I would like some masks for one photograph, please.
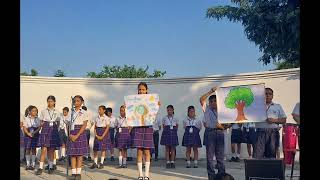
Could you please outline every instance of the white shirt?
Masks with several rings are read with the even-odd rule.
[[[202,126],[202,124],[201,120],[196,117],[194,118],[196,119],[192,119],[189,117],[185,118],[183,121],[184,127],[188,126],[192,126],[196,127],[201,130]]]
[[[105,127],[110,124],[109,118],[107,118],[107,117],[104,113],[102,116],[98,115],[99,116],[95,119],[94,123],[95,121],[96,127]]]
[[[54,108],[51,110],[48,109],[50,108],[46,108],[46,109],[41,111],[39,119],[44,121],[49,122],[60,121],[61,117],[61,114]]]
[[[247,122],[249,123],[245,123],[244,122],[243,127],[250,128],[255,128],[255,123],[251,122]]]
[[[83,125],[84,120],[85,121],[89,121],[88,113],[85,110],[81,109],[75,112],[74,113],[72,118],[73,118],[72,120],[74,125]]]
[[[66,128],[66,123],[70,121],[71,115],[70,117],[70,113],[66,116],[65,117],[62,113],[61,117],[59,129],[63,129],[62,130]]]
[[[25,117],[21,112],[20,115],[20,122],[24,122]]]
[[[128,125],[126,117],[121,117],[120,115],[117,119],[116,117],[115,127],[119,128],[122,127],[128,127]]]
[[[23,126],[27,128],[32,127],[36,128],[40,126],[40,119],[38,117],[32,118],[30,117],[32,116],[29,116],[24,118]]]
[[[109,117],[107,116],[108,119],[110,123],[110,128],[115,128],[115,126],[116,118],[113,116]]]
[[[165,126],[172,126],[170,125],[174,126],[177,126],[178,124],[178,119],[173,116],[171,117],[165,116],[162,120],[162,124]]]
[[[153,130],[156,131],[160,130],[159,127],[160,125],[161,127],[161,118],[157,117],[156,118],[153,124]]]
[[[300,115],[300,102],[296,104],[293,110],[292,114],[295,114]]]
[[[280,104],[277,104],[272,102],[268,107],[267,105],[267,118],[276,118],[274,119],[282,118],[286,118],[285,112],[283,110]],[[260,122],[255,124],[256,128],[279,128],[279,125],[275,123],[270,124],[267,122]]]

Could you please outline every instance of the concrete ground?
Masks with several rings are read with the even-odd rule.
[[[157,180],[203,180],[207,179],[206,161],[205,159],[199,160],[199,168],[189,168],[191,169],[185,167],[186,163],[184,159],[177,159],[175,169],[165,169],[165,160],[153,161],[151,162],[151,166],[150,179]],[[117,169],[117,159],[112,163],[108,158],[104,163],[105,165],[103,169],[96,169],[92,170],[88,167],[93,163],[91,162],[85,162],[82,171],[82,180],[107,180],[111,178],[122,180],[136,180],[138,175],[137,168],[135,161],[128,162],[128,168],[124,169]],[[65,164],[58,163],[57,169],[53,174],[49,175],[45,170],[41,176],[36,176],[34,171],[26,171],[24,163],[20,165],[20,174],[21,180],[41,180],[45,179],[50,180],[66,180],[66,168]],[[235,180],[245,180],[245,173],[244,162],[243,160],[240,162],[225,162],[226,172],[234,176]],[[294,168],[293,176],[300,176],[300,167],[297,161]],[[291,166],[286,168],[285,175],[286,173],[286,179],[290,179]],[[298,180],[298,177],[294,177],[293,179]],[[69,168],[69,175],[71,174],[71,170]]]

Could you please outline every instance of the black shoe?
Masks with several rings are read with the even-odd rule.
[[[101,163],[99,163],[99,165],[98,169],[103,169],[104,167],[105,166]]]
[[[45,168],[45,170],[48,170],[49,169],[49,165],[48,164]]]
[[[95,163],[93,163],[90,167],[90,169],[93,169],[98,168],[98,165]]]
[[[123,163],[122,168],[127,168],[127,166],[128,165],[124,164]]]
[[[28,167],[31,169],[29,170],[35,170],[35,167],[33,166]]]
[[[231,162],[236,162],[236,159],[237,158],[233,157],[228,161]]]
[[[69,179],[70,180],[76,180],[76,174],[72,174],[71,178],[70,176]]]
[[[57,170],[57,165],[55,164],[54,163],[52,169],[55,170]]]
[[[144,177],[144,180],[149,180],[149,177]]]
[[[240,162],[240,158],[238,157],[236,157],[235,160],[235,162]]]
[[[92,160],[90,156],[89,156],[87,160],[87,161],[91,162]]]
[[[30,166],[26,166],[25,169],[26,170],[30,170]]]
[[[171,168],[171,164],[169,163],[167,163],[166,166],[167,169]]]
[[[138,180],[144,180],[144,178],[142,177],[138,177]]]
[[[111,161],[115,161],[114,157],[112,155],[110,159]]]
[[[191,168],[191,166],[189,165],[187,165],[186,168]]]
[[[40,167],[36,172],[35,174],[37,175],[41,175],[43,170],[44,169],[40,169]]]
[[[194,165],[193,168],[198,168],[198,165]]]
[[[53,174],[54,170],[53,168],[49,168],[48,170],[48,174]]]
[[[171,168],[175,168],[175,164],[173,163],[171,163]]]

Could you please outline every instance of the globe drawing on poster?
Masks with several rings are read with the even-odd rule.
[[[217,100],[218,119],[219,123],[235,123],[256,122],[261,122],[265,121],[267,117],[266,115],[265,92],[265,88],[264,84],[254,84],[252,85],[247,85],[224,87],[220,87],[216,90]]]
[[[126,115],[128,123],[128,126],[136,127],[137,126],[148,126],[153,125],[155,120],[156,120],[156,116],[159,109],[159,104],[158,106],[159,99],[159,95],[157,94],[140,94],[138,95],[133,95],[125,96],[124,98],[126,106]]]

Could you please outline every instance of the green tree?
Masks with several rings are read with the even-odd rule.
[[[300,67],[300,64],[292,63],[285,61],[283,61],[279,62],[281,61],[273,63],[277,66],[276,67],[274,70],[288,69],[292,68],[296,68]]]
[[[65,77],[65,75],[64,71],[63,71],[59,69],[59,70],[56,71],[54,75],[54,77]]]
[[[269,62],[285,61],[295,65],[299,65],[300,59],[300,5],[299,0],[231,0],[236,6],[218,6],[207,9],[206,17],[219,20],[225,17],[232,22],[241,22],[244,27],[245,33],[248,39],[256,44],[263,53],[263,55],[258,60],[263,62],[266,66]]]
[[[136,68],[135,65],[127,66],[129,65],[125,65],[123,66],[104,66],[102,70],[98,73],[94,72],[89,72],[87,73],[87,77],[94,78],[156,78],[163,77],[166,73],[166,71],[164,71],[154,70],[153,74],[149,74],[148,71],[149,67],[148,66],[145,68]]]
[[[31,69],[31,73],[30,74],[26,72],[25,71],[20,73],[21,76],[37,76],[38,75],[38,71],[34,69]]]
[[[250,88],[242,87],[238,87],[231,89],[226,98],[225,97],[225,102],[224,102],[227,108],[231,109],[235,109],[236,107],[238,115],[237,116],[236,121],[245,120],[247,119],[244,114],[244,108],[251,105],[254,100],[254,95],[252,92]]]

